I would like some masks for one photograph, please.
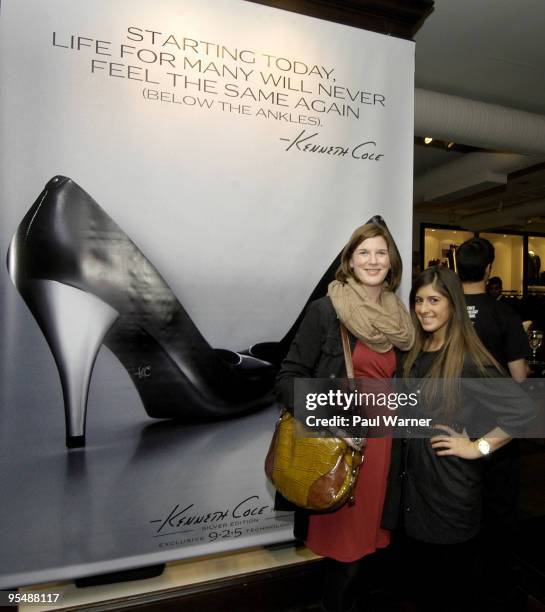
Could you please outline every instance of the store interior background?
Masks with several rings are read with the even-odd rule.
[[[545,293],[545,281],[531,284],[528,277],[528,254],[530,250],[541,256],[541,271],[545,270],[545,46],[543,42],[545,0],[412,0],[406,5],[435,6],[413,38],[416,42],[413,255],[412,268],[414,274],[432,259],[443,259],[451,245],[459,244],[478,231],[496,245],[497,259],[493,273],[502,277],[505,289],[520,297],[540,297],[541,290]],[[526,520],[520,540],[528,550],[520,551],[525,564],[522,576],[524,587],[534,597],[545,603],[545,571],[542,549],[545,536],[545,456],[541,442],[535,440],[523,459],[524,474],[521,495],[521,513]],[[174,584],[153,586],[149,585],[125,587],[124,597],[134,597],[137,591],[174,590]],[[229,609],[230,594],[224,589],[221,595],[213,592],[214,610]],[[117,594],[96,591],[90,600],[113,599]],[[206,609],[201,595],[193,608],[185,595],[185,609]],[[300,573],[294,582],[307,589],[307,576]],[[261,3],[286,8],[287,3],[270,0]],[[291,5],[295,11],[313,2],[295,2]],[[381,6],[382,2],[358,2],[354,4]],[[337,2],[349,13],[348,2]],[[434,138],[430,144],[424,144],[424,137]],[[247,609],[273,609],[268,606]]]
[[[504,0],[436,0],[434,10],[416,35],[414,201],[413,271],[425,267],[433,260],[445,261],[450,247],[459,244],[476,232],[492,240],[498,256],[492,273],[502,278],[505,292],[515,296],[538,296],[545,290],[545,274],[540,278],[545,262],[545,113],[545,48],[540,41],[540,30],[545,18],[545,4],[537,0],[525,0],[515,3]],[[543,264],[537,275],[533,269],[532,255],[541,257]],[[424,137],[434,138],[430,144],[424,144]]]

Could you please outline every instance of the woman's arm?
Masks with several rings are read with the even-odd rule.
[[[493,367],[486,367],[486,377],[469,358],[464,363],[462,386],[463,390],[462,396],[464,404],[473,408],[463,421],[467,428],[474,431],[474,436],[482,436],[475,440],[470,439],[465,429],[462,435],[446,425],[434,425],[437,429],[442,429],[445,433],[431,438],[431,445],[438,456],[456,456],[467,459],[477,459],[502,447],[514,437],[523,437],[532,428],[537,410],[535,403],[513,379],[502,377]],[[488,431],[483,436],[481,431]]]

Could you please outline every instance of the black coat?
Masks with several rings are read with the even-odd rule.
[[[293,378],[346,378],[346,372],[339,320],[330,298],[326,296],[310,303],[292,344],[277,376],[276,389],[278,401],[293,413]],[[394,497],[390,497],[388,492],[381,526],[388,529],[395,525],[399,512],[399,498],[400,492],[396,482],[399,480],[401,452],[395,452],[390,468],[388,490],[391,489]],[[277,493],[275,505],[277,510],[295,510],[294,534],[297,539],[304,540],[307,534],[309,512],[296,507]],[[357,339],[349,332],[350,345],[353,353]]]
[[[277,377],[276,388],[278,401],[293,413],[293,378],[346,378],[346,370],[339,321],[330,298],[327,296],[310,303],[296,335],[283,362]],[[353,352],[356,344],[356,339],[349,331],[349,340]]]

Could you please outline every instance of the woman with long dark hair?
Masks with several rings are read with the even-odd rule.
[[[395,294],[401,279],[401,260],[393,239],[384,227],[370,223],[356,229],[344,249],[335,280],[329,286],[327,296],[309,304],[304,318],[278,375],[277,388],[280,401],[289,409],[293,409],[293,383],[295,378],[347,378],[339,322],[343,322],[348,330],[356,378],[391,379],[396,367],[395,347],[404,350],[410,349],[414,338],[414,330],[408,312]],[[391,438],[368,439],[364,462],[360,470],[355,490],[355,504],[344,506],[334,512],[310,515],[296,512],[296,536],[304,540],[309,548],[316,553],[328,557],[325,586],[322,608],[329,612],[344,612],[353,608],[358,590],[362,590],[362,584],[356,580],[364,558],[389,544],[390,532],[380,527],[390,462]],[[362,441],[352,437],[347,443],[356,448]]]
[[[476,537],[480,529],[481,471],[483,458],[509,442],[511,433],[521,430],[534,414],[533,404],[514,382],[497,380],[506,375],[479,340],[468,317],[460,280],[449,268],[433,267],[422,272],[416,280],[410,295],[410,310],[416,330],[415,343],[406,356],[400,372],[407,385],[420,393],[418,414],[432,418],[431,437],[409,435],[404,444],[402,500],[404,531],[408,537],[410,566],[418,569],[411,582],[419,585],[420,599],[431,609],[469,610],[475,603],[475,573]]]

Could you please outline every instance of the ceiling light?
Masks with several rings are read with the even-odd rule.
[[[425,137],[424,139],[424,143],[426,144],[430,144],[433,140],[433,138],[431,137]]]

